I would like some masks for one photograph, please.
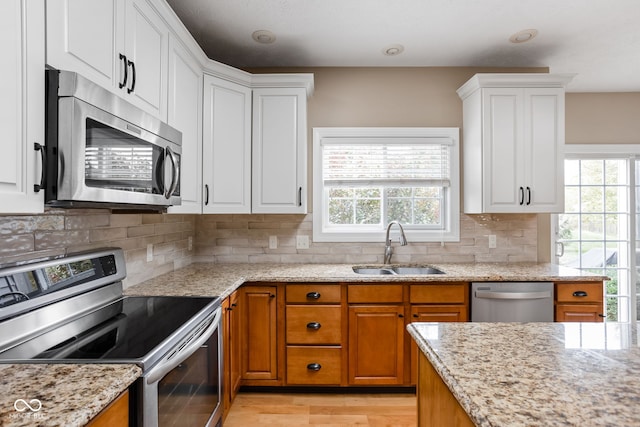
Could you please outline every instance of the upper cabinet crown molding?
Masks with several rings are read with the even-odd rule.
[[[251,88],[301,88],[305,89],[308,98],[312,96],[314,91],[314,75],[311,73],[282,73],[278,74],[256,74],[252,75]]]
[[[480,88],[519,88],[523,87],[532,88],[538,87],[545,88],[565,88],[577,74],[557,74],[535,73],[477,73],[456,91],[459,97],[463,100]]]

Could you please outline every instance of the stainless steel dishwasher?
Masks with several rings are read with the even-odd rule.
[[[554,322],[554,311],[553,296],[554,288],[552,282],[477,282],[472,284],[471,322]]]

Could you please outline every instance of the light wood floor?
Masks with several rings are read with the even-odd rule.
[[[243,392],[238,394],[224,423],[224,427],[283,426],[305,426],[312,425],[317,427],[372,426],[416,427],[416,398],[414,394],[313,394],[291,393],[255,393]]]

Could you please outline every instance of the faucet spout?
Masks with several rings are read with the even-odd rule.
[[[401,246],[406,246],[408,243],[402,226],[399,222],[394,220],[389,223],[386,230],[385,245],[384,260],[384,264],[389,264],[393,253],[393,249],[391,245],[390,232],[391,229],[394,224],[398,226],[400,230],[400,235],[399,242]]]

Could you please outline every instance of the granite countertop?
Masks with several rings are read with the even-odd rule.
[[[602,281],[605,277],[553,264],[537,263],[485,263],[463,264],[428,264],[445,272],[445,274],[425,275],[366,275],[353,273],[352,264],[229,264],[195,263],[181,269],[162,275],[126,289],[125,294],[130,295],[205,296],[215,296],[226,297],[245,282],[286,282],[290,283],[327,282],[369,283],[376,282],[413,282],[420,283],[458,281],[472,282],[478,281]]]
[[[611,323],[412,323],[407,329],[473,422],[480,427],[557,426],[640,426],[640,381],[640,352],[637,327],[627,324]]]
[[[141,375],[141,370],[138,366],[129,364],[10,364],[0,366],[0,425],[7,427],[30,426],[62,426],[69,427],[85,425],[124,391]],[[26,404],[30,405],[33,410],[29,409]]]
[[[443,275],[400,275],[396,276],[364,275],[354,273],[350,264],[224,264],[196,263],[125,289],[126,295],[211,296],[226,297],[245,282],[285,282],[290,283],[329,282],[369,283],[376,282],[412,282],[419,283],[459,281],[601,281],[603,277],[549,264],[437,264],[431,265],[447,273]],[[141,375],[140,368],[134,365],[118,364],[23,364],[17,365],[0,365],[0,403],[0,425],[7,426],[48,425],[82,426],[95,416]],[[27,408],[23,413],[13,407],[19,399],[29,402],[33,399],[38,399],[42,406],[39,411],[33,412]],[[18,408],[25,409],[19,401]]]

